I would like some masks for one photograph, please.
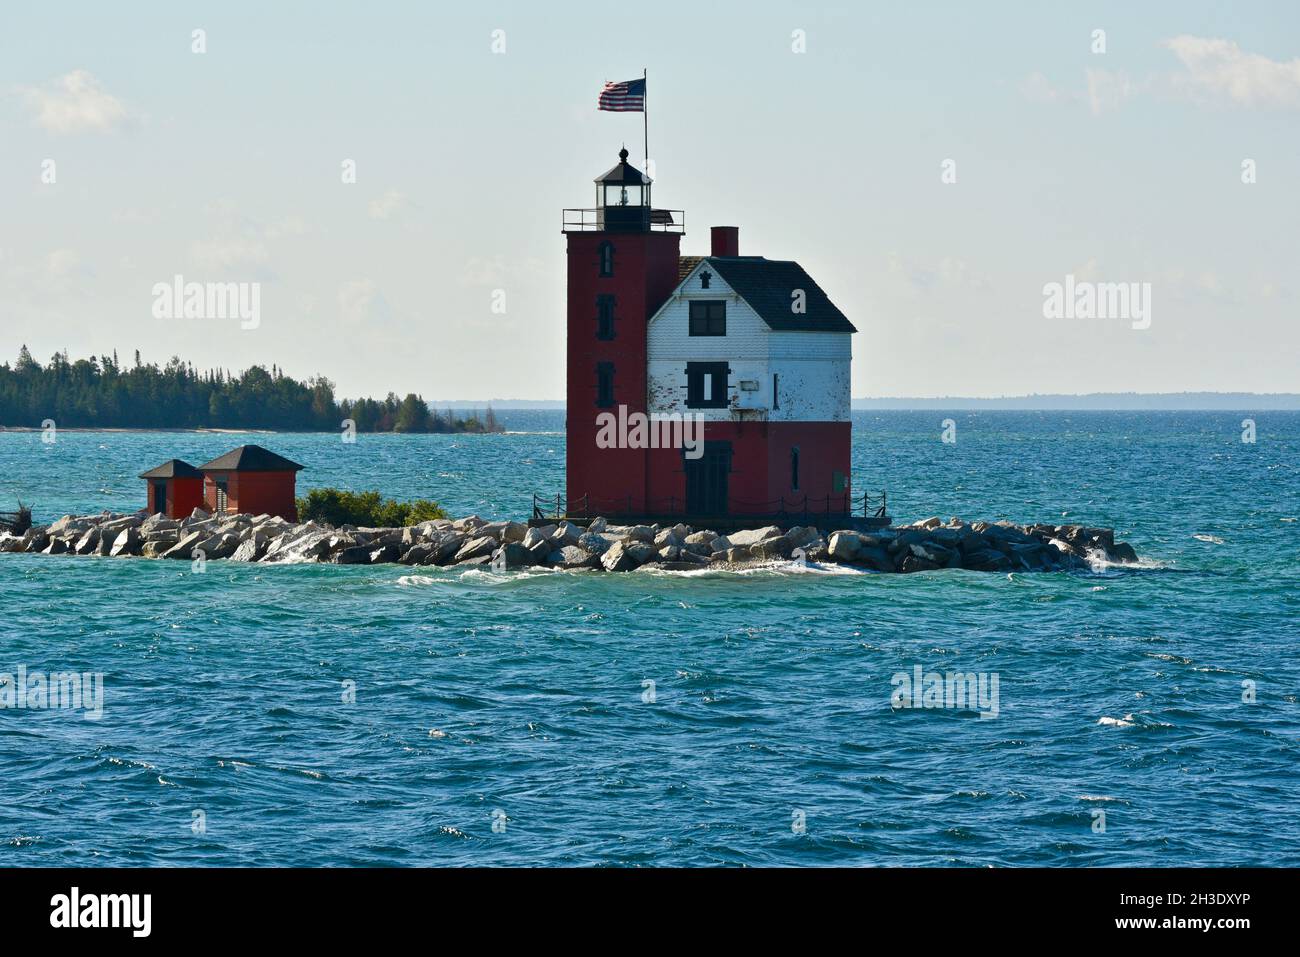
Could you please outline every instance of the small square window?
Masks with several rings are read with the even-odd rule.
[[[722,300],[694,300],[689,303],[689,336],[726,336],[726,302]]]

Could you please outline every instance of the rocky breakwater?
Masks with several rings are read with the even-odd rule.
[[[65,516],[48,526],[35,526],[18,535],[0,536],[0,551],[192,560],[200,558],[269,563],[400,564],[414,566],[489,565],[495,569],[544,568],[628,571],[646,567],[675,570],[741,566],[784,561],[845,564],[877,572],[911,572],[958,568],[991,572],[1083,570],[1099,563],[1133,563],[1138,556],[1109,529],[1074,525],[1021,524],[930,520],[868,532],[799,526],[786,529],[772,526],[723,534],[686,525],[618,526],[597,517],[586,528],[563,521],[535,527],[508,521],[489,522],[475,516],[453,520],[441,519],[403,528],[333,527],[312,522],[294,523],[269,515],[210,515],[199,509],[180,521],[142,513]]]

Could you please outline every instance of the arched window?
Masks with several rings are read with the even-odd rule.
[[[608,241],[603,241],[599,247],[599,277],[612,277],[614,274],[614,247],[612,243]]]

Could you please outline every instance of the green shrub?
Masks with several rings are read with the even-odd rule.
[[[297,499],[299,521],[314,521],[336,526],[349,525],[368,527],[399,527],[447,517],[446,512],[434,501],[421,499],[410,502],[401,502],[383,498],[378,491],[354,492],[332,488],[311,489],[306,496]]]

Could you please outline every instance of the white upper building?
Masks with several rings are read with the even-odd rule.
[[[651,414],[697,413],[714,422],[753,418],[776,422],[850,422],[851,334],[857,330],[797,263],[753,257],[682,257],[686,275],[649,323],[647,334],[648,410]]]

